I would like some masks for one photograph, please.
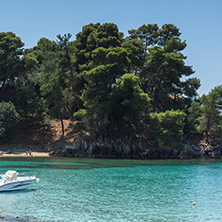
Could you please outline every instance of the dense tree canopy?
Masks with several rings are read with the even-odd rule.
[[[176,109],[181,108],[181,97],[184,96],[192,97],[197,95],[196,92],[200,85],[199,79],[194,78],[189,78],[184,81],[182,78],[192,75],[194,72],[190,66],[185,65],[185,61],[186,57],[180,52],[186,48],[186,43],[179,38],[181,34],[176,26],[167,23],[160,28],[155,23],[154,25],[148,24],[140,27],[136,30],[129,30],[130,38],[140,40],[143,42],[146,49],[146,59],[142,68],[138,74],[141,80],[141,85],[143,90],[148,93],[152,100],[151,100],[153,111],[165,111],[172,108]]]
[[[7,141],[7,140],[10,136],[9,132],[11,127],[15,125],[17,123],[19,116],[19,115],[16,110],[14,106],[11,102],[1,102],[0,105],[0,141]]]
[[[88,32],[89,26],[83,28],[83,32],[77,35],[77,43],[82,42],[86,39],[85,45],[81,44],[81,51],[86,53],[81,55],[77,53],[76,58],[80,60],[80,58],[87,62],[85,67],[81,66],[79,71],[82,71],[83,78],[85,82],[83,92],[81,97],[84,105],[85,111],[81,110],[83,120],[83,121],[89,123],[85,126],[90,130],[102,134],[113,131],[114,124],[113,126],[112,100],[110,97],[116,82],[124,73],[124,68],[128,61],[127,52],[125,48],[121,47],[122,40],[122,35],[115,24],[107,24],[99,25],[101,24],[94,25],[90,25],[91,29]],[[85,30],[88,31],[86,34]]]
[[[24,43],[22,43],[21,39],[11,32],[4,32],[0,33],[0,99],[5,101],[9,101],[11,96],[15,93],[15,85],[18,78],[22,76],[23,73],[24,63],[23,59],[21,57],[23,54],[23,49]]]
[[[112,140],[119,137],[123,134],[137,139],[142,138],[143,143],[151,147],[183,147],[184,133],[188,135],[192,133],[201,134],[213,137],[218,137],[221,129],[221,86],[214,89],[207,95],[203,95],[198,102],[197,90],[201,84],[198,78],[192,78],[193,71],[192,67],[186,64],[186,57],[183,52],[187,45],[185,41],[181,39],[181,34],[179,28],[172,24],[166,24],[159,28],[157,24],[145,24],[136,29],[129,30],[129,35],[125,37],[119,30],[116,24],[110,23],[92,23],[83,27],[81,31],[76,34],[76,39],[71,41],[72,34],[58,35],[56,41],[52,41],[46,38],[41,38],[33,48],[24,50],[24,43],[12,32],[0,32],[0,104],[6,108],[5,102],[9,102],[8,106],[13,107],[15,116],[17,112],[24,118],[32,116],[42,116],[46,114],[52,118],[60,119],[62,124],[62,131],[64,135],[63,119],[75,117],[82,130],[86,130],[93,137],[106,137]],[[6,118],[7,111],[0,114]]]
[[[4,33],[0,33],[0,102],[2,101],[7,102],[11,101],[15,105],[17,110],[21,115],[25,116],[29,114],[38,112],[39,106],[39,100],[36,89],[36,83],[32,81],[32,77],[34,74],[37,65],[37,61],[35,57],[28,52],[29,50],[24,51],[23,47],[24,45],[20,38],[15,35],[14,33],[10,32]]]
[[[210,135],[211,136],[212,136],[221,138],[222,128],[222,114],[221,116],[222,108],[222,86],[218,86],[211,90],[211,92],[207,95],[204,94],[200,99],[200,100],[202,104],[201,110],[202,114],[199,118],[199,123],[198,127],[197,127],[199,131],[206,134],[207,138],[208,141]]]

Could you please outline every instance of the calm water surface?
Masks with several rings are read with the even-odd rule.
[[[0,165],[0,173],[4,173],[8,170],[17,170],[20,174],[31,175],[35,175],[41,180],[26,191],[0,193],[0,215],[7,215],[23,217],[27,217],[32,221],[57,221],[98,222],[102,221],[121,222],[135,221],[174,222],[185,221],[183,222],[222,221],[222,162],[210,160],[174,160],[152,161],[112,160],[78,159],[68,158],[1,158]],[[192,205],[193,201],[197,204],[193,207]]]

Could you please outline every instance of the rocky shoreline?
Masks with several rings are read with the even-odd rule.
[[[179,150],[170,148],[154,149],[148,149],[144,148],[140,145],[131,144],[128,142],[124,142],[118,141],[114,143],[98,141],[96,142],[86,141],[78,139],[71,145],[66,145],[62,142],[55,144],[49,146],[51,151],[49,156],[70,157],[74,157],[97,158],[132,159],[179,159],[196,158],[200,158],[204,157],[207,158],[211,158],[222,159],[222,147],[218,145],[216,146],[206,145],[202,145],[196,146],[192,144],[187,144],[185,150]]]
[[[153,149],[145,148],[140,145],[131,144],[130,142],[125,142],[117,141],[114,143],[109,142],[100,140],[101,141],[93,141],[77,139],[72,145],[67,145],[66,140],[60,140],[49,144],[39,145],[1,145],[0,148],[1,153],[7,149],[12,151],[12,154],[5,153],[4,156],[26,156],[26,150],[32,150],[33,156],[40,157],[56,156],[59,157],[93,158],[132,159],[177,159],[200,158],[207,158],[222,159],[222,146],[201,145],[187,144],[185,150],[180,150],[169,148]]]

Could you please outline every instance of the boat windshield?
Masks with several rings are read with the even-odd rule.
[[[17,180],[17,174],[19,174],[15,171],[7,171],[6,173],[6,177],[9,181],[13,181]]]

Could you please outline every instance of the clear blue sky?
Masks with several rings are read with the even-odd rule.
[[[129,30],[135,28],[135,29],[144,24],[152,24],[156,23],[160,26],[167,23],[171,23],[177,26],[182,33],[181,38],[187,42],[187,47],[183,52],[187,57],[187,65],[191,65],[195,71],[195,76],[201,80],[201,86],[199,90],[199,94],[207,93],[216,86],[222,84],[222,72],[221,68],[222,62],[222,0],[108,0],[27,0],[0,0],[0,32],[4,32],[11,31],[21,38],[27,48],[35,46],[41,37],[45,37],[51,40],[55,40],[58,34],[72,33],[74,40],[76,34],[81,31],[82,27],[90,23],[101,22],[99,23],[111,22],[117,24],[120,31],[127,35]]]

